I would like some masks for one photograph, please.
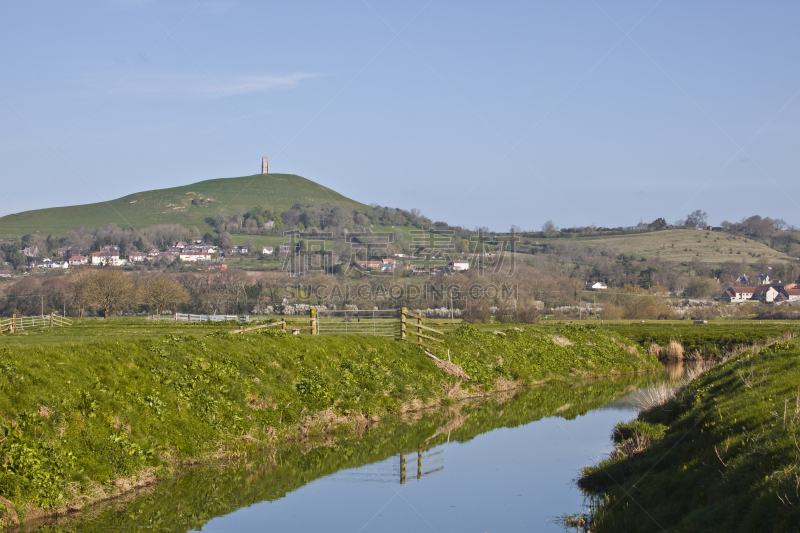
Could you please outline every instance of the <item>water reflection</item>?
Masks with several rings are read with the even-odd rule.
[[[339,435],[293,443],[227,464],[192,469],[184,475],[121,500],[94,507],[77,520],[70,518],[42,526],[45,531],[107,532],[120,531],[263,531],[268,524],[275,529],[308,530],[320,527],[329,530],[369,530],[374,527],[400,531],[425,527],[424,521],[436,522],[446,529],[485,529],[494,524],[504,524],[503,529],[530,531],[532,521],[546,527],[546,519],[579,506],[583,496],[569,485],[581,466],[596,459],[607,445],[610,430],[617,421],[630,417],[635,408],[620,401],[632,391],[662,383],[665,376],[652,374],[580,382],[554,383],[524,389],[515,393],[457,405],[434,412],[414,413],[388,420],[360,434]],[[393,522],[381,519],[382,513],[393,513],[396,502],[427,510],[402,514]],[[609,411],[599,409],[610,404],[617,406]]]

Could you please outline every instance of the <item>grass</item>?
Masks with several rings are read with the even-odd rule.
[[[632,255],[637,258],[658,259],[667,262],[690,262],[695,260],[712,263],[721,263],[729,261],[752,263],[756,261],[758,256],[772,260],[786,260],[791,259],[786,254],[779,252],[760,242],[724,233],[693,230],[667,230],[630,235],[591,236],[587,237],[563,237],[535,240],[531,242],[550,245],[555,244],[587,248],[610,248],[621,254]]]
[[[472,395],[484,395],[502,387],[536,383],[546,379],[649,371],[659,366],[643,349],[627,346],[597,328],[564,327],[554,333],[569,343],[562,346],[542,332],[507,329],[505,337],[464,325],[445,338],[453,360],[472,377],[464,382],[441,370],[414,345],[384,338],[361,336],[292,336],[269,330],[232,336],[227,324],[143,324],[142,319],[82,320],[72,327],[36,330],[0,337],[0,419],[2,424],[0,490],[22,517],[75,508],[154,480],[171,477],[182,465],[235,456],[273,444],[333,430],[366,426],[371,420]]]
[[[297,203],[305,205],[334,204],[364,212],[368,207],[321,185],[299,176],[286,174],[257,175],[252,176],[207,180],[184,186],[136,193],[117,199],[100,203],[42,209],[13,214],[0,218],[0,238],[14,238],[30,233],[37,233],[42,236],[62,236],[79,226],[98,227],[113,223],[122,228],[140,228],[162,224],[180,224],[187,228],[195,225],[202,232],[212,229],[205,221],[205,217],[213,217],[218,210],[224,208],[231,214],[238,206],[248,210],[257,205],[268,205],[274,208],[286,209]],[[208,200],[196,206],[190,202],[194,199],[204,199]]]
[[[796,531],[800,513],[800,497],[797,486],[800,481],[800,391],[799,344],[793,341],[776,343],[766,348],[743,353],[703,373],[662,406],[644,411],[637,421],[618,427],[615,433],[622,451],[596,466],[585,468],[580,483],[586,490],[601,492],[591,520],[591,531],[619,531]],[[631,438],[646,436],[637,448]]]
[[[650,384],[657,376],[651,374],[567,383],[561,381],[523,389],[510,394],[457,404],[441,409],[420,413],[412,417],[387,417],[379,424],[358,432],[285,444],[232,461],[221,468],[216,465],[189,469],[182,475],[146,490],[142,496],[130,501],[116,501],[84,511],[80,523],[68,519],[51,528],[58,531],[119,532],[148,528],[156,524],[163,531],[199,530],[213,517],[224,515],[257,502],[274,501],[315,480],[341,470],[375,463],[404,452],[410,453],[420,449],[426,450],[447,442],[466,442],[483,433],[502,427],[516,427],[547,417],[556,416],[571,419],[623,397],[633,387]],[[375,481],[398,482],[398,477],[388,478],[383,474],[375,477]],[[409,480],[414,474],[414,466],[410,462],[408,470]]]

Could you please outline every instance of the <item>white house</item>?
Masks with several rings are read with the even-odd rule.
[[[469,260],[452,260],[448,265],[449,268],[454,271],[465,271],[469,269]]]
[[[96,252],[91,254],[91,265],[101,265],[122,266],[124,262],[119,256],[118,254],[115,254],[109,251],[104,251],[100,252]]]
[[[732,286],[725,290],[722,296],[722,299],[728,302],[742,302],[752,299],[755,289],[757,288],[751,287]]]
[[[262,254],[265,255],[272,255],[274,251],[274,248],[269,246],[265,246],[264,248],[263,246]]]
[[[772,286],[759,286],[754,289],[753,295],[751,299],[769,303],[774,302],[780,294],[776,288]]]
[[[56,268],[65,269],[69,268],[69,264],[68,261],[51,261],[47,266],[47,268],[52,268],[50,269]]]
[[[69,264],[72,266],[87,265],[88,261],[87,257],[80,255],[75,255],[69,258]]]
[[[247,254],[249,249],[245,246],[236,246],[231,249],[231,253]]]
[[[593,284],[589,287],[593,290],[605,290],[609,287],[603,282],[598,281]]]
[[[183,252],[179,254],[180,260],[186,262],[209,261],[211,260],[211,254],[202,252]]]

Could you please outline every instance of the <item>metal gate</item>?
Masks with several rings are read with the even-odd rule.
[[[398,310],[327,310],[317,312],[317,331],[319,335],[332,334],[367,334],[388,337],[400,337],[400,314]]]

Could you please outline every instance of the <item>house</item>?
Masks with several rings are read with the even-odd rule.
[[[712,226],[708,226],[707,229],[707,231],[712,231],[719,232],[723,231],[723,227]]]
[[[394,259],[382,259],[379,260],[356,261],[356,264],[360,267],[366,270],[373,270],[378,269],[384,271],[393,270],[395,266]]]
[[[800,288],[789,288],[789,286],[785,286],[779,289],[779,293],[775,300],[776,302],[780,302],[784,301],[791,302],[800,301]]]
[[[67,261],[51,261],[45,266],[48,268],[52,268],[50,269],[56,268],[65,269],[69,268],[69,262]]]
[[[102,247],[101,251],[111,252],[115,252],[119,253],[120,249],[119,246],[115,245],[106,245]]]
[[[177,254],[183,251],[183,247],[176,247],[172,246],[174,247],[169,247],[167,248],[167,252],[173,253]]]
[[[725,290],[722,296],[722,300],[729,302],[743,302],[751,299],[756,289],[752,287],[736,286],[732,286]]]
[[[283,245],[279,246],[279,252],[280,254],[287,255],[291,253],[291,247],[288,245]]]
[[[181,250],[187,246],[187,243],[184,241],[174,241],[172,245],[173,248],[177,248]]]
[[[5,278],[9,278],[13,277],[11,273],[8,269],[4,269],[0,270],[0,277]]]
[[[149,257],[145,254],[141,252],[134,252],[129,254],[128,258],[128,262],[131,263],[145,262],[148,258]]]
[[[207,253],[199,252],[183,252],[179,254],[180,260],[186,262],[209,261],[211,260],[211,254]]]
[[[774,302],[776,298],[780,294],[776,288],[771,286],[759,286],[754,289],[753,295],[751,299],[756,300],[763,302],[770,303]]]
[[[264,248],[263,246],[262,254],[265,255],[272,255],[274,251],[273,247],[265,246]]]
[[[741,285],[745,286],[750,285],[752,277],[747,275],[743,275],[738,278],[737,277],[736,283],[738,283]]]
[[[592,290],[604,290],[608,289],[608,286],[603,282],[598,281],[591,285],[590,288]]]
[[[193,240],[193,242],[195,245],[199,245],[203,244],[203,239],[201,238],[197,238]]]
[[[27,257],[36,257],[39,255],[39,251],[37,246],[33,246],[31,247],[25,247],[22,251],[23,254]]]
[[[212,262],[207,268],[207,270],[217,270],[222,271],[227,269],[227,265],[221,262]]]
[[[69,259],[71,255],[72,249],[72,247],[61,247],[63,248],[58,248],[57,254],[59,258]]]
[[[109,251],[99,251],[91,254],[91,265],[116,266],[122,266],[123,261],[118,254],[119,253],[115,254]]]
[[[159,261],[172,262],[178,255],[177,253],[169,252],[160,252],[155,256],[150,259],[154,261]]]
[[[245,246],[236,246],[231,249],[231,253],[246,254],[248,253],[248,248]]]
[[[86,265],[88,262],[88,258],[84,256],[80,255],[74,255],[69,258],[69,264],[72,266]]]
[[[758,284],[762,285],[766,285],[771,283],[771,279],[769,275],[765,274],[766,275],[761,275],[757,276]]]
[[[161,252],[161,251],[155,248],[149,251],[148,254],[149,257],[157,257]]]
[[[453,260],[446,266],[453,271],[465,271],[469,269],[469,260]]]

